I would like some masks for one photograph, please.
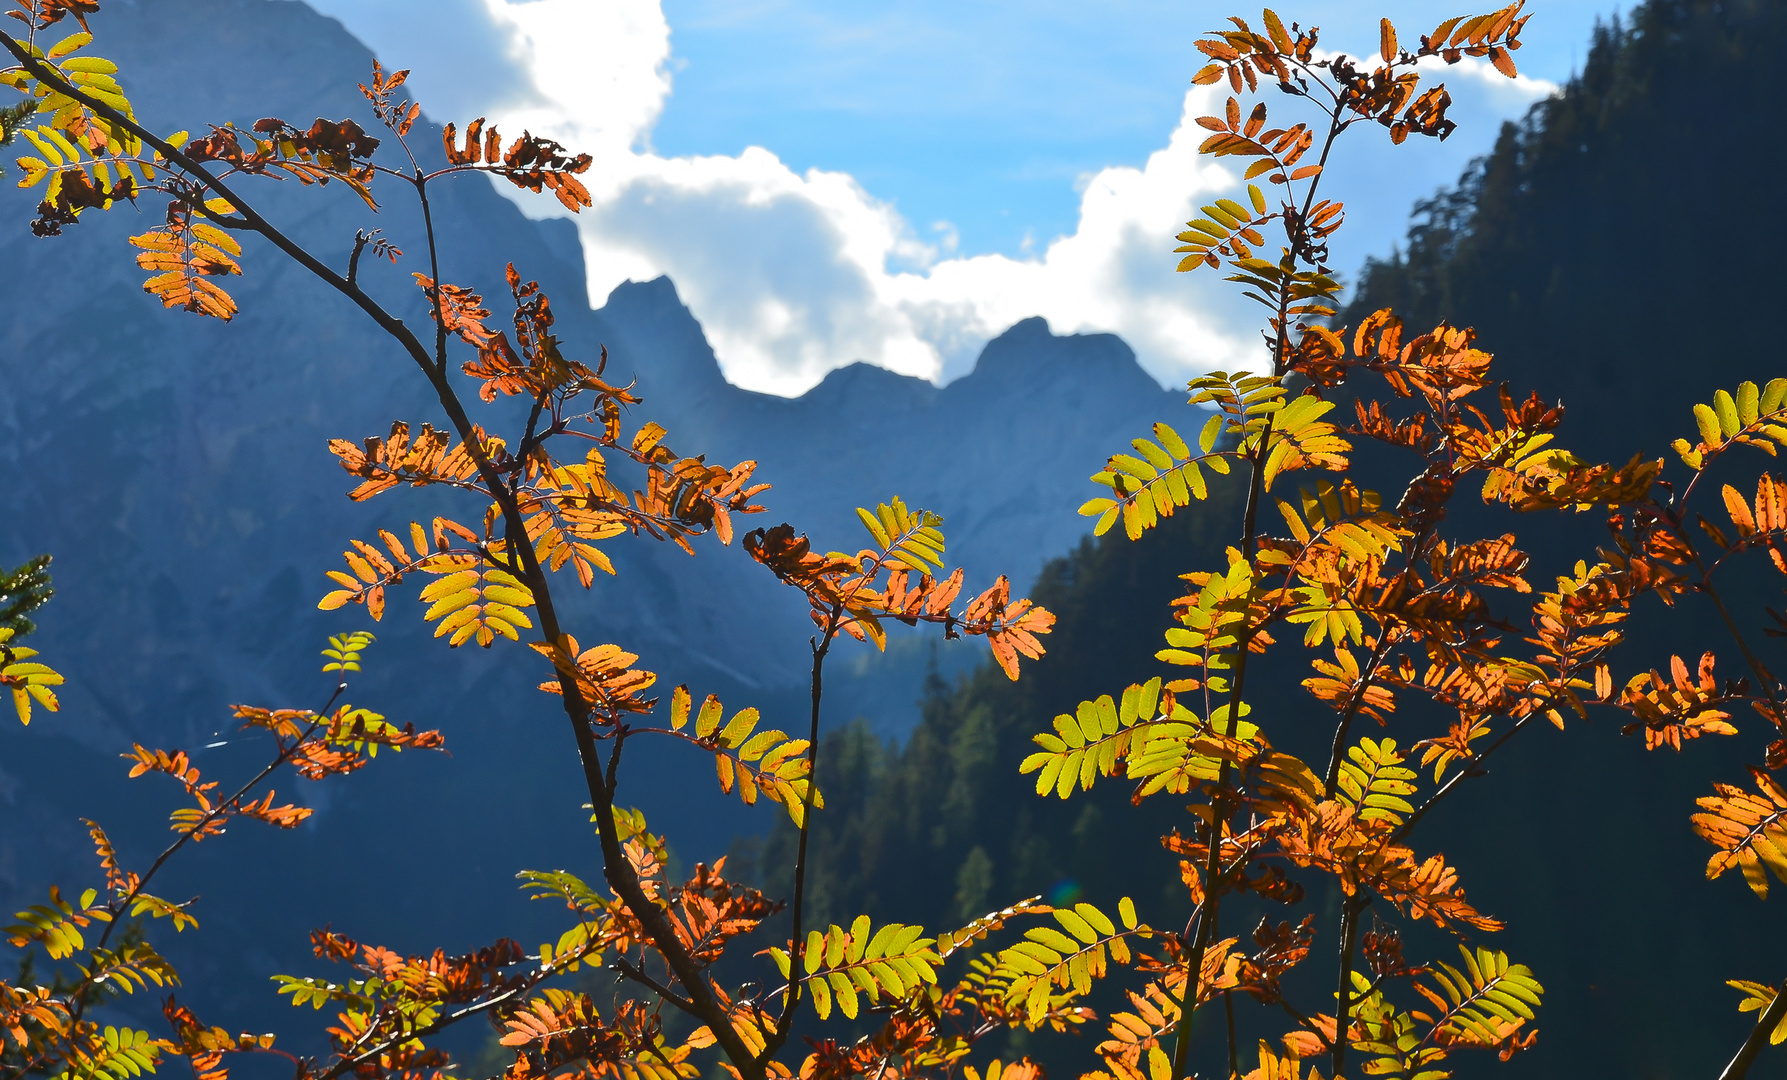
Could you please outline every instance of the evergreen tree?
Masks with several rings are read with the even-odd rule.
[[[1679,423],[1680,401],[1709,399],[1714,389],[1753,376],[1755,363],[1778,354],[1777,330],[1767,314],[1779,300],[1787,222],[1762,210],[1746,179],[1779,176],[1787,163],[1787,148],[1775,137],[1778,59],[1787,43],[1787,6],[1771,0],[1654,0],[1597,27],[1585,66],[1557,95],[1536,105],[1522,122],[1505,125],[1492,153],[1474,163],[1457,185],[1418,205],[1405,247],[1389,259],[1369,262],[1340,324],[1355,325],[1370,311],[1391,306],[1413,326],[1444,320],[1476,328],[1481,346],[1497,354],[1500,376],[1569,403],[1596,402],[1567,416],[1561,435],[1577,452],[1624,460],[1640,448],[1640,432]]]
[[[48,602],[55,595],[48,569],[52,556],[40,555],[11,570],[0,569],[0,629],[13,629],[15,641],[33,633],[37,627],[28,615]]]

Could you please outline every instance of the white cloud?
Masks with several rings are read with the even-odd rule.
[[[509,57],[528,73],[539,98],[528,107],[503,115],[505,122],[556,136],[606,160],[629,151],[648,139],[672,86],[667,68],[670,57],[670,29],[657,0],[533,0],[523,3],[482,0],[493,22],[510,27]]]
[[[1024,257],[955,254],[949,227],[930,229],[930,241],[847,174],[814,169],[798,175],[768,150],[752,147],[735,156],[663,157],[650,150],[650,132],[671,92],[671,31],[658,0],[531,0],[453,0],[436,15],[474,22],[491,53],[480,70],[506,72],[508,92],[419,64],[413,79],[426,104],[444,100],[460,114],[487,112],[510,128],[525,126],[597,156],[587,179],[596,205],[579,216],[594,304],[624,280],[670,275],[708,333],[730,381],[771,393],[798,394],[834,368],[858,359],[942,382],[967,372],[984,341],[1019,319],[1041,313],[1057,332],[1113,331],[1133,345],[1146,369],[1168,384],[1209,368],[1246,365],[1256,354],[1247,303],[1213,273],[1175,275],[1172,237],[1201,203],[1238,186],[1235,172],[1198,157],[1196,117],[1217,110],[1224,94],[1211,87],[1189,91],[1177,131],[1141,168],[1111,166],[1083,178],[1078,228]],[[1466,68],[1458,96],[1479,123],[1517,113],[1551,85],[1526,79],[1518,85]],[[362,4],[321,0],[377,50],[389,34],[366,9],[389,11],[408,3]],[[1398,201],[1382,200],[1377,232],[1398,230],[1409,201],[1457,171],[1455,154],[1435,180],[1412,192],[1406,175],[1392,184]],[[524,199],[529,213],[553,213],[551,200]],[[1373,187],[1363,193],[1369,218]]]

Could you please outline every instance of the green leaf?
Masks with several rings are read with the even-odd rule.
[[[1737,402],[1738,419],[1745,425],[1753,423],[1759,418],[1759,393],[1756,384],[1750,381],[1745,381],[1738,387]]]
[[[871,512],[863,508],[857,508],[856,512],[860,520],[882,550],[886,549],[891,542],[890,538],[882,522]]]
[[[1702,443],[1710,447],[1716,447],[1722,444],[1720,419],[1714,409],[1704,404],[1694,404],[1693,411],[1701,437]]]
[[[1176,431],[1170,426],[1162,422],[1157,422],[1153,427],[1153,432],[1164,448],[1171,454],[1173,459],[1182,460],[1189,458],[1192,452]]]
[[[1735,403],[1730,393],[1720,388],[1714,395],[1714,408],[1722,433],[1727,437],[1737,434],[1741,427]]]
[[[1770,414],[1780,409],[1787,400],[1787,378],[1777,378],[1770,381],[1763,390],[1759,404],[1760,411],[1764,414]]]

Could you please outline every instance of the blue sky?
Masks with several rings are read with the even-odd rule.
[[[674,92],[651,138],[656,150],[671,155],[735,153],[752,144],[771,148],[796,172],[810,167],[846,171],[921,227],[945,220],[957,227],[964,250],[1019,255],[1026,235],[1036,244],[1072,231],[1079,206],[1076,179],[1108,165],[1140,166],[1176,127],[1189,74],[1199,66],[1191,41],[1231,12],[1217,3],[1157,0],[1004,3],[928,0],[900,3],[799,3],[794,0],[668,0],[663,6],[672,30]],[[1539,6],[1518,59],[1524,71],[1561,83],[1580,57],[1601,4],[1575,3]],[[1315,5],[1326,39],[1345,49],[1369,48],[1380,16],[1389,16],[1409,34],[1438,22],[1432,3]],[[1455,136],[1463,152],[1443,155],[1448,165],[1469,158],[1492,133],[1482,126]],[[1436,164],[1436,180],[1457,172]]]
[[[1019,318],[1040,313],[1059,331],[1108,330],[1123,334],[1151,372],[1169,384],[1200,370],[1250,362],[1250,317],[1212,277],[1173,274],[1172,236],[1199,204],[1234,188],[1235,176],[1196,158],[1194,116],[1220,107],[1220,96],[1187,94],[1198,35],[1230,12],[1211,2],[926,0],[314,0],[395,66],[406,66],[429,114],[442,120],[486,114],[552,134],[597,155],[597,208],[580,216],[595,304],[619,281],[669,273],[708,331],[730,379],[758,390],[797,394],[834,367],[860,359],[943,382],[966,372],[983,341]],[[1612,5],[1577,1],[1536,6],[1517,59],[1524,78],[1511,84],[1479,65],[1446,71],[1461,129],[1443,145],[1425,139],[1392,149],[1380,131],[1358,129],[1336,161],[1330,193],[1349,201],[1350,217],[1335,263],[1347,273],[1400,237],[1412,202],[1455,178],[1471,156],[1487,150],[1502,119],[1517,117],[1581,62],[1595,20]],[[1323,44],[1355,54],[1375,49],[1377,16],[1390,15],[1409,40],[1443,17],[1436,5],[1401,1],[1372,5],[1348,1],[1279,8],[1281,16],[1324,27]]]

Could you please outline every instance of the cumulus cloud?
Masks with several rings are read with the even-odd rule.
[[[588,180],[596,206],[578,216],[594,304],[621,282],[668,274],[703,324],[731,382],[778,395],[800,393],[837,366],[860,360],[941,382],[966,373],[984,342],[1020,318],[1043,314],[1057,332],[1112,331],[1130,343],[1149,372],[1170,385],[1200,370],[1248,365],[1257,359],[1256,318],[1216,273],[1174,274],[1171,238],[1202,203],[1238,188],[1237,172],[1198,157],[1196,117],[1219,110],[1224,91],[1196,87],[1186,94],[1179,127],[1141,167],[1109,167],[1083,178],[1078,227],[1021,256],[956,254],[947,226],[923,234],[849,175],[815,169],[797,174],[767,149],[752,147],[735,156],[664,157],[651,150],[650,133],[671,94],[671,31],[658,0],[530,0],[433,0],[428,18],[458,20],[456,40],[480,42],[485,55],[473,66],[412,66],[424,100],[546,134],[597,156]],[[1353,188],[1377,234],[1394,235],[1409,202],[1451,173],[1435,173],[1425,189],[1411,190],[1408,166],[1396,175],[1362,155]],[[1450,76],[1469,84],[1460,118],[1492,125],[1552,89],[1547,82],[1486,77],[1476,64]],[[408,7],[406,0],[370,5],[342,0],[314,0],[378,49],[390,32],[370,13]],[[550,200],[525,200],[528,213],[552,213]]]

